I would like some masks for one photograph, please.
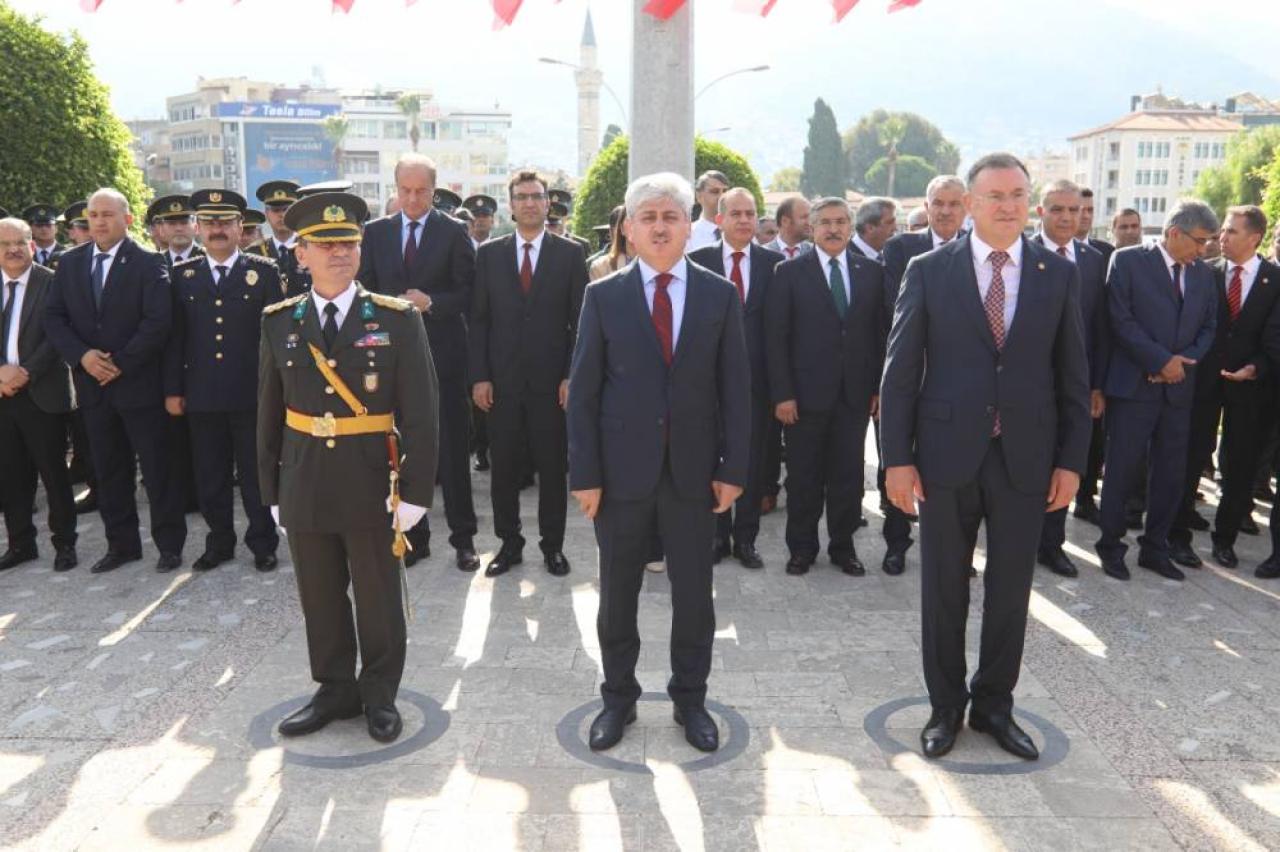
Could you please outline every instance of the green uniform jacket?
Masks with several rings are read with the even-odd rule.
[[[317,310],[308,292],[272,305],[264,311],[259,362],[257,441],[259,478],[264,506],[279,505],[280,524],[293,532],[325,532],[388,527],[389,463],[385,434],[342,436],[330,439],[304,434],[285,425],[286,408],[314,416],[353,417],[353,413],[336,392],[327,392],[328,383],[317,367],[307,344],[325,349]],[[401,466],[400,495],[403,501],[425,507],[432,506],[438,450],[438,383],[421,318],[408,301],[366,292],[357,282],[357,293],[328,357],[341,378],[372,415],[394,413],[400,437]]]

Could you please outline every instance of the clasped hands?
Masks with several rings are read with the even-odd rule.
[[[97,349],[90,349],[82,356],[81,365],[89,375],[98,381],[100,385],[105,385],[121,376],[121,371],[112,360],[110,354]]]
[[[0,396],[11,397],[28,384],[30,377],[28,371],[20,366],[12,364],[0,365]]]

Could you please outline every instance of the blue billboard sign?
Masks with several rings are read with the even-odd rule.
[[[216,105],[216,115],[221,118],[258,119],[284,119],[319,120],[329,116],[338,115],[341,111],[341,106],[337,104],[309,104],[258,102],[224,102]]]
[[[271,180],[291,180],[303,185],[311,183],[336,179],[338,174],[335,162],[333,144],[320,124],[249,122],[244,124],[246,188],[251,195],[262,183]]]

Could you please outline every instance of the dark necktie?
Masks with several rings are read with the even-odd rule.
[[[173,257],[172,264],[175,265],[183,261],[184,258],[178,254],[174,254]]]
[[[838,316],[843,321],[846,316],[849,304],[838,259],[832,257],[829,261],[829,283]]]
[[[673,354],[673,308],[667,288],[673,279],[671,273],[659,273],[655,278],[655,289],[652,312],[652,319],[662,350],[662,357],[667,366],[671,366]]]
[[[733,263],[730,276],[730,280],[735,284],[741,301],[745,304],[745,287],[741,267],[740,265],[745,253],[741,251],[735,251],[731,254]]]
[[[1065,246],[1058,246],[1056,250],[1058,255],[1067,258],[1067,251]]]
[[[40,259],[39,261],[41,265],[47,265],[48,260],[51,252],[47,249],[40,249]]]
[[[322,329],[326,348],[326,350],[331,350],[338,333],[338,324],[336,318],[338,310],[337,305],[330,301],[324,308],[326,319]]]
[[[404,265],[407,270],[410,267],[416,257],[418,247],[416,233],[419,224],[416,220],[412,220],[408,223],[409,233],[404,248],[403,257]]]
[[[219,265],[215,267],[216,275],[215,286],[220,289],[221,285],[224,281],[227,270],[226,265]]]
[[[95,255],[94,265],[92,271],[92,286],[95,306],[100,309],[105,282],[104,267],[104,263],[110,256],[108,253],[100,252]]]
[[[522,292],[527,296],[531,292],[533,273],[531,258],[532,243],[525,242],[523,248],[524,251],[519,273]]]
[[[1183,300],[1182,287],[1181,283],[1182,279],[1182,265],[1179,263],[1175,263],[1172,268],[1173,272],[1172,277],[1175,299],[1180,307]]]
[[[984,302],[984,308],[991,332],[998,352],[1002,351],[1005,341],[1006,332],[1004,319],[1005,297],[1005,287],[1002,274],[1002,269],[1011,257],[1004,251],[992,251],[988,258],[992,268],[992,278]],[[1001,434],[1000,416],[997,410],[992,431],[993,438]]]
[[[6,281],[6,287],[5,300],[2,311],[0,311],[0,364],[6,364],[10,329],[10,322],[16,298],[17,281]]]
[[[1243,267],[1236,264],[1227,292],[1227,302],[1230,318],[1233,323],[1237,320],[1242,306],[1242,279]]]

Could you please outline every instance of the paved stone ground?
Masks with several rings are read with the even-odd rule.
[[[1071,522],[1071,553],[1085,571],[1075,582],[1038,573],[1018,705],[1045,723],[1034,735],[1047,751],[1039,765],[1013,764],[984,737],[966,731],[947,765],[926,763],[913,749],[927,709],[917,702],[886,713],[886,704],[925,696],[918,655],[918,560],[914,549],[905,577],[881,575],[878,535],[863,529],[856,544],[872,572],[855,580],[822,563],[804,579],[784,575],[783,516],[767,516],[759,543],[769,565],[762,573],[723,563],[716,571],[718,631],[710,696],[723,706],[724,749],[710,767],[683,740],[660,696],[640,704],[640,720],[610,757],[631,764],[623,771],[578,759],[598,680],[594,543],[587,523],[571,519],[569,578],[551,578],[535,560],[497,581],[456,571],[444,551],[409,571],[415,611],[401,703],[407,729],[400,745],[380,753],[356,719],[282,746],[273,724],[311,692],[292,568],[261,576],[246,559],[203,576],[153,574],[149,560],[98,578],[86,570],[104,544],[98,519],[82,523],[80,569],[55,576],[48,559],[0,574],[0,846],[33,849],[144,849],[179,845],[223,850],[325,848],[588,850],[625,849],[805,850],[898,848],[999,849],[1280,849],[1280,673],[1280,585],[1251,578],[1267,539],[1243,537],[1240,552],[1249,570],[1203,569],[1178,585],[1137,569],[1127,585],[1102,577],[1091,552],[1095,530]],[[641,682],[654,694],[665,689],[669,592],[666,576],[649,575],[643,592]],[[489,531],[487,475],[476,475],[476,498]],[[187,561],[198,555],[203,531],[195,517]],[[564,749],[557,725],[578,745]],[[975,622],[983,593],[974,581]],[[873,531],[880,520],[867,499]]]

